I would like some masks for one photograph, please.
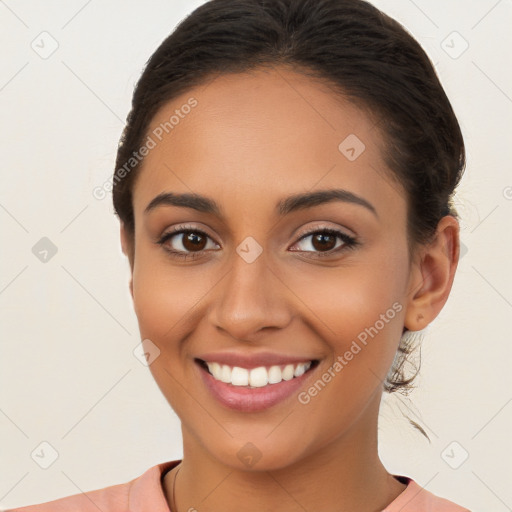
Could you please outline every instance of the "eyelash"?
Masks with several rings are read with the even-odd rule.
[[[315,229],[302,234],[296,243],[312,235],[319,234],[326,234],[335,236],[341,239],[345,244],[337,248],[322,252],[310,251],[291,251],[294,252],[311,252],[315,253],[314,258],[320,258],[330,256],[337,253],[357,247],[360,243],[357,239],[333,228],[327,228],[317,227]],[[165,233],[156,243],[161,246],[174,258],[185,260],[192,260],[203,255],[204,250],[190,253],[184,253],[181,251],[177,251],[164,246],[166,242],[176,235],[188,233],[192,232],[211,239],[204,231],[197,229],[193,226],[180,225],[172,228],[170,232]]]

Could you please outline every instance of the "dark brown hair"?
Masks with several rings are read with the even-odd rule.
[[[382,152],[394,179],[406,194],[409,253],[415,246],[431,241],[441,217],[448,214],[458,217],[452,203],[452,196],[464,170],[465,162],[464,142],[458,122],[431,62],[416,40],[396,21],[363,0],[210,0],[186,17],[162,43],[150,58],[135,88],[132,104],[118,149],[113,187],[114,208],[134,244],[133,184],[141,164],[137,161],[127,173],[126,164],[144,143],[150,122],[161,107],[181,94],[219,74],[238,73],[266,66],[291,66],[295,71],[319,79],[341,95],[365,110],[375,119],[386,142]],[[406,378],[406,363],[413,346],[404,337],[384,387],[385,391],[407,390],[415,375]]]

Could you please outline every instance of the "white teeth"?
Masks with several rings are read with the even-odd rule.
[[[239,367],[231,367],[227,365],[221,365],[216,362],[206,362],[209,370],[213,377],[217,380],[237,386],[263,387],[269,384],[275,384],[284,380],[288,381],[295,377],[299,377],[305,373],[311,365],[312,361],[295,364],[287,364],[282,370],[277,364],[268,368],[262,366],[250,370]]]
[[[265,367],[259,367],[250,370],[249,375],[249,383],[251,387],[262,387],[268,385],[268,373]]]
[[[231,384],[235,386],[247,386],[249,383],[249,371],[246,369],[238,367],[234,367],[232,371],[231,378]]]
[[[292,379],[294,375],[294,366],[291,364],[288,365],[287,364],[282,372],[282,376],[283,380],[287,380],[287,381]]]
[[[282,378],[282,375],[281,370],[279,366],[271,366],[268,372],[268,382],[269,384],[273,384],[281,382]]]
[[[209,367],[210,371],[214,377],[218,380],[221,380],[222,369],[219,363],[214,362],[209,365]]]
[[[221,371],[220,380],[225,383],[230,383],[231,381],[231,376],[232,372],[230,367],[226,365],[222,365]]]
[[[294,373],[294,377],[298,377],[304,374],[307,368],[310,366],[306,367],[306,363],[303,363],[296,366]]]

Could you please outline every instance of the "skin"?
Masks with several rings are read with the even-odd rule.
[[[142,338],[151,340],[161,352],[149,367],[160,389],[182,422],[184,457],[176,484],[176,502],[179,512],[195,507],[198,511],[279,510],[290,512],[309,510],[370,512],[385,509],[406,487],[388,473],[379,459],[377,448],[377,423],[383,381],[391,366],[404,326],[413,331],[422,330],[437,316],[449,296],[459,255],[459,224],[451,215],[440,220],[434,242],[416,249],[410,261],[407,249],[406,197],[382,159],[383,137],[369,115],[312,79],[283,67],[222,76],[191,90],[164,106],[153,119],[149,133],[193,95],[199,103],[147,156],[134,187],[135,239],[121,225],[121,242],[132,268],[131,292]],[[194,357],[209,350],[270,351],[321,360],[304,389],[323,375],[338,356],[346,352],[355,338],[397,302],[403,307],[336,376],[307,404],[300,404],[296,395],[257,414],[230,410],[215,401],[203,385]],[[171,227],[182,223],[192,224],[211,237],[199,257],[189,261],[174,259],[156,240]],[[278,217],[275,204],[289,195],[341,187],[372,203],[378,215],[358,205],[335,200]],[[144,208],[161,192],[192,192],[213,198],[222,209],[223,217],[177,206],[160,206],[147,215]],[[312,244],[313,235],[300,240],[302,232],[327,226],[356,237],[361,245],[318,258],[322,246]],[[337,147],[350,134],[355,134],[367,147],[355,161],[349,161]],[[253,263],[247,263],[235,250],[250,235],[264,251]],[[255,445],[262,458],[252,467],[245,466],[236,454],[248,441]],[[170,505],[175,469],[164,476],[164,491]],[[183,234],[167,242],[167,246],[182,251]]]

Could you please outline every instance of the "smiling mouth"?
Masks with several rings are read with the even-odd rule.
[[[212,361],[212,362],[196,358],[195,361],[216,380],[235,387],[256,388],[260,388],[274,385],[283,381],[287,381],[297,378],[310,371],[319,364],[319,360],[310,360],[292,364],[264,366],[249,369],[237,366],[232,366]]]

